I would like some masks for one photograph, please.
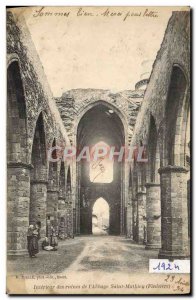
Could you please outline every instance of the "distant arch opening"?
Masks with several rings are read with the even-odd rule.
[[[125,212],[124,197],[125,199],[125,192],[124,188],[125,184],[125,169],[124,160],[118,161],[118,157],[115,153],[115,158],[111,159],[109,155],[110,151],[107,150],[106,159],[102,160],[91,159],[91,150],[98,145],[102,144],[109,148],[108,150],[114,148],[115,152],[116,153],[120,151],[121,147],[125,145],[125,137],[124,124],[120,114],[110,105],[107,103],[99,102],[84,113],[79,122],[77,128],[77,134],[76,139],[77,149],[81,150],[86,148],[90,149],[90,160],[84,158],[76,162],[77,178],[77,187],[78,203],[76,204],[77,214],[77,232],[81,234],[92,234],[92,207],[94,203],[94,199],[98,199],[100,195],[105,199],[107,199],[110,209],[110,223],[109,230],[110,234],[115,235],[124,234],[125,228],[124,216]]]
[[[104,198],[100,197],[95,202],[93,206],[92,215],[92,233],[95,235],[107,235],[109,230],[109,206],[107,202]]]

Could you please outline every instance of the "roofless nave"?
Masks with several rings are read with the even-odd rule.
[[[103,198],[109,207],[109,222],[103,221],[110,235],[123,235],[140,244],[144,244],[146,249],[159,249],[159,257],[168,258],[181,258],[189,256],[190,217],[190,79],[190,54],[189,43],[190,27],[189,12],[173,12],[169,21],[161,47],[157,55],[149,81],[144,81],[137,85],[135,90],[129,90],[113,94],[110,90],[82,89],[66,91],[60,98],[54,98],[51,92],[45,75],[28,30],[22,17],[16,18],[12,12],[7,13],[7,68],[8,82],[7,113],[8,215],[7,221],[8,239],[8,254],[17,255],[26,253],[27,245],[26,235],[29,224],[37,221],[41,221],[41,239],[50,234],[51,224],[58,230],[59,239],[86,234],[92,234],[93,224],[97,222],[93,209],[97,199]],[[147,151],[148,163],[119,161],[115,160],[110,164],[105,161],[105,170],[110,170],[105,179],[103,175],[95,180],[94,166],[85,161],[78,162],[74,160],[52,162],[47,160],[47,152],[50,147],[72,145],[76,147],[91,146],[101,142],[110,147],[146,145]],[[148,85],[145,91],[143,83]]]

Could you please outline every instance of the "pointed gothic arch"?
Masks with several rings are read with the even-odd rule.
[[[103,183],[104,182],[91,182],[89,175],[89,169],[90,163],[83,161],[77,162],[76,174],[78,175],[76,181],[78,196],[76,203],[78,219],[78,231],[85,234],[92,234],[92,218],[91,203],[96,196],[101,195],[101,189],[104,196],[108,199],[108,194],[110,199],[109,201],[113,203],[111,207],[110,230],[110,234],[124,234],[125,228],[124,218],[125,210],[125,193],[129,194],[125,189],[125,168],[124,161],[119,162],[114,159],[113,166],[114,177],[112,181]],[[115,151],[119,151],[121,146],[125,146],[126,141],[125,133],[126,131],[124,127],[125,122],[122,119],[122,114],[118,114],[116,109],[111,104],[104,101],[97,101],[86,108],[82,114],[82,116],[77,125],[77,144],[79,147],[90,146],[92,147],[101,141],[105,143],[110,147],[115,146]]]
[[[9,66],[7,72],[7,148],[8,162],[22,162],[27,163],[27,124],[26,105],[24,92],[20,69],[18,61],[13,61]]]
[[[187,93],[187,82],[186,77],[182,69],[178,65],[174,65],[172,69],[170,82],[167,99],[165,110],[165,126],[164,135],[163,139],[164,143],[163,155],[164,165],[174,165],[185,166],[185,140],[187,119],[188,117],[189,103]]]

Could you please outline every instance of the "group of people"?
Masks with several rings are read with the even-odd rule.
[[[29,255],[32,258],[36,258],[36,255],[39,251],[39,245],[38,241],[40,240],[40,235],[41,223],[39,222],[34,223],[36,224],[30,224],[28,229],[27,236],[27,247]],[[50,237],[45,237],[44,241],[42,243],[42,249],[48,251],[56,251],[57,249],[58,243],[56,231],[54,226],[51,226],[50,231]]]

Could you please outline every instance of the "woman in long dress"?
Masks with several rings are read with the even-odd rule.
[[[50,246],[54,247],[53,248],[53,250],[57,250],[56,247],[57,245],[58,247],[58,243],[57,234],[56,230],[54,226],[51,226],[51,230],[50,241]]]
[[[27,238],[27,246],[29,254],[29,255],[31,258],[35,258],[36,257],[35,255],[39,252],[38,239],[39,241],[40,232],[39,234],[40,229],[38,223],[35,224],[37,225],[30,225],[28,229]]]

